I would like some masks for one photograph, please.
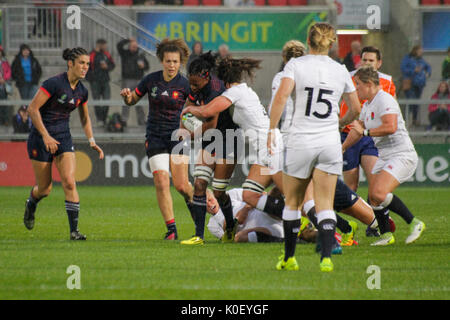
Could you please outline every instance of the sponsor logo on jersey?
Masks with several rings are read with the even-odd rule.
[[[176,91],[175,90],[172,94],[173,99],[178,99],[179,95],[180,94]]]
[[[65,95],[64,93],[58,100],[58,102],[62,104],[66,102],[65,101],[67,97],[66,93]]]
[[[168,92],[166,90],[160,95],[165,96],[169,96]]]
[[[81,102],[81,100],[79,99],[77,99],[76,104],[75,104],[77,108],[80,104]]]
[[[154,99],[155,98],[157,94],[156,95],[157,89],[156,85],[155,87],[152,88],[152,91],[151,95]]]

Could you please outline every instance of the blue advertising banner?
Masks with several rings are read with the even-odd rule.
[[[450,48],[450,11],[443,11],[438,12],[424,12],[422,16],[423,21],[422,26],[422,44],[424,49],[427,50],[446,51],[449,46]]]

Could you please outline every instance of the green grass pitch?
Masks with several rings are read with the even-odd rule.
[[[23,225],[24,202],[29,193],[29,187],[0,187],[0,300],[9,299],[247,299],[255,300],[278,299],[450,299],[450,190],[446,188],[399,188],[397,193],[412,210],[415,215],[426,223],[426,232],[415,244],[406,245],[404,241],[408,233],[408,227],[400,217],[392,215],[397,225],[395,245],[388,247],[370,247],[373,238],[365,238],[365,228],[360,222],[357,236],[360,246],[345,248],[342,256],[333,256],[335,271],[329,274],[319,272],[319,257],[314,251],[314,245],[297,245],[296,255],[301,270],[297,272],[279,272],[274,269],[283,244],[222,244],[207,232],[206,243],[203,247],[188,247],[180,245],[178,241],[162,241],[166,230],[156,202],[155,188],[149,187],[95,187],[79,186],[81,205],[79,229],[88,236],[88,242],[69,242],[67,215],[64,208],[64,195],[60,186],[55,186],[51,196],[40,203],[37,211],[35,228],[29,232]],[[173,191],[175,214],[180,240],[188,238],[194,233],[193,223],[181,197]],[[81,290],[69,290],[66,285],[69,275],[65,272],[70,265],[80,266]],[[367,273],[367,268],[373,264],[380,268],[380,289],[368,289],[367,282],[372,273]],[[368,189],[362,188],[359,195],[366,198]]]

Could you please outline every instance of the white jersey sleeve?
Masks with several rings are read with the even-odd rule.
[[[289,96],[286,102],[285,107],[281,116],[280,121],[280,130],[283,135],[286,135],[290,125],[291,125],[294,106],[294,102],[291,96]],[[270,115],[272,107],[273,102],[276,94],[281,84],[281,81],[283,77],[283,72],[278,72],[274,77],[272,83],[272,89],[271,87],[272,92],[271,101],[268,110],[269,115]],[[283,140],[285,140],[284,138],[283,136]]]

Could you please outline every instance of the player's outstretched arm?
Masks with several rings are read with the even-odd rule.
[[[139,101],[141,97],[138,95],[137,94],[135,90],[133,91],[132,91],[128,88],[123,88],[120,93],[120,94],[123,98],[124,101],[126,105],[130,106],[134,105]]]
[[[219,96],[215,98],[210,102],[206,105],[200,106],[190,106],[185,108],[182,112],[181,117],[186,113],[190,113],[199,119],[204,120],[214,117],[231,106],[232,102],[227,98],[223,96]]]
[[[79,112],[80,118],[85,134],[88,139],[91,148],[95,150],[99,153],[99,159],[103,160],[104,156],[104,153],[102,149],[97,145],[94,138],[93,133],[91,122],[88,110],[87,103],[85,103],[79,107]]]
[[[349,124],[358,118],[361,111],[361,105],[357,94],[355,90],[354,92],[346,93],[343,94],[343,98],[345,102],[349,108],[347,113],[339,121],[339,127],[343,127]]]
[[[272,103],[270,117],[270,130],[268,136],[267,147],[270,155],[272,152],[272,147],[274,144],[274,137],[272,134],[273,129],[277,128],[279,122],[282,114],[285,108],[288,97],[290,96],[295,86],[295,80],[288,78],[283,78],[279,87],[276,93]]]

